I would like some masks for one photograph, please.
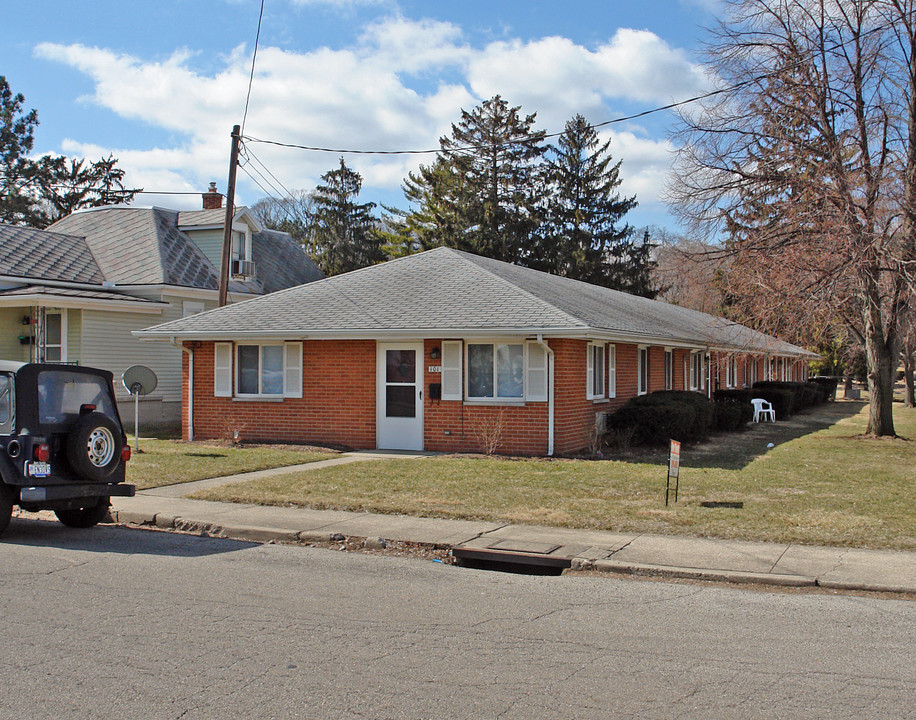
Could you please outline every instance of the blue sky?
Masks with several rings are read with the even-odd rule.
[[[695,95],[709,86],[697,57],[705,26],[712,24],[715,0],[570,0],[566,3],[505,0],[451,2],[367,0],[266,0],[257,65],[245,130],[246,136],[321,147],[387,150],[434,148],[461,112],[498,93],[527,113],[537,112],[537,128],[556,133],[577,112],[598,123]],[[155,2],[37,0],[5,9],[6,39],[0,47],[0,72],[40,115],[35,150],[96,158],[113,152],[133,185],[161,191],[203,191],[213,179],[225,190],[230,128],[242,120],[260,2],[256,0],[159,0]],[[670,160],[672,114],[662,113],[635,122],[615,124],[605,130],[615,159],[622,160],[623,192],[637,195],[641,206],[627,217],[633,225],[657,224],[677,229],[661,198]],[[253,159],[239,177],[239,201],[250,204],[265,194],[248,176],[289,189],[313,189],[321,173],[336,167],[338,155],[285,149],[249,142]],[[407,172],[432,156],[355,156],[346,161],[364,176],[363,200],[404,206],[400,183]],[[138,202],[177,208],[198,207],[198,197],[146,195]]]

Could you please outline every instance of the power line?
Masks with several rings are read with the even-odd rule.
[[[253,83],[253,79],[255,71],[255,66],[259,43],[259,39],[264,9],[265,0],[261,0],[257,29],[250,74],[243,119],[241,126],[241,134],[243,134],[247,117]]]
[[[247,159],[252,160],[263,168],[270,176],[283,190],[289,199],[293,199],[293,194],[255,154],[252,150],[243,144],[243,151]]]
[[[295,144],[246,136],[242,139],[254,143],[269,144],[282,147],[311,151],[341,154],[370,155],[392,155],[451,154],[476,151],[480,147],[475,145],[461,146],[448,149],[398,150],[367,150],[332,148]],[[594,129],[637,119],[653,114],[669,110],[739,89],[742,87],[767,78],[773,74],[764,74],[741,82],[727,88],[723,88],[662,106],[657,107],[634,114],[588,125]],[[560,131],[540,136],[544,139],[558,137],[564,134]]]
[[[242,139],[255,143],[269,144],[281,147],[317,152],[356,155],[376,155],[380,156],[401,155],[456,154],[480,150],[481,146],[471,145],[452,148],[393,150],[367,150],[323,147],[298,144],[258,138],[244,135]],[[683,100],[656,107],[634,114],[588,125],[591,129],[595,129],[642,118],[654,114],[670,110],[731,92],[779,75],[787,68],[782,68],[757,75],[727,87],[714,90]],[[866,31],[861,37],[835,43],[829,50],[833,52],[849,44],[891,27],[893,23],[886,23]],[[563,131],[536,136],[546,139],[560,137]],[[798,60],[797,65],[801,65],[804,60]],[[512,142],[519,142],[520,138]]]

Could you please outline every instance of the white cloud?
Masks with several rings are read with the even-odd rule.
[[[444,22],[395,18],[366,26],[354,47],[296,52],[275,47],[260,48],[245,134],[259,138],[320,147],[382,150],[435,148],[461,112],[498,93],[527,112],[538,112],[538,127],[557,132],[577,111],[596,122],[613,116],[612,105],[623,101],[657,105],[700,90],[705,82],[700,70],[679,51],[648,31],[621,29],[605,44],[591,50],[562,37],[494,42],[479,48],[468,45],[459,26]],[[43,43],[35,49],[37,56],[78,69],[94,81],[94,95],[85,99],[124,117],[168,130],[179,138],[173,148],[96,147],[71,138],[62,150],[91,157],[114,153],[128,172],[128,183],[155,189],[202,190],[210,180],[225,178],[230,128],[240,122],[248,85],[250,55],[238,47],[214,75],[193,70],[194,53],[181,48],[162,61],[151,61],[101,48]],[[634,134],[630,128],[613,132],[612,153],[622,160],[626,194],[638,193],[641,205],[656,202],[668,167],[668,142]],[[309,188],[338,161],[335,154],[291,150],[251,142],[248,147],[288,189]],[[396,189],[409,171],[432,156],[351,156],[346,161],[362,173],[367,188]],[[243,201],[252,202],[262,193],[241,174]]]

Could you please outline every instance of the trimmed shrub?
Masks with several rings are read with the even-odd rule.
[[[792,412],[797,412],[818,405],[826,400],[826,396],[821,388],[811,383],[803,382],[772,382],[767,382],[755,383],[755,387],[789,390],[793,392],[795,397]]]
[[[687,441],[695,419],[695,411],[689,405],[673,403],[650,405],[637,405],[629,403],[608,417],[608,426],[617,431],[629,427],[635,428],[633,438],[637,443],[656,445],[666,444],[671,438]]]
[[[715,410],[715,427],[718,432],[732,432],[736,431],[744,425],[747,421],[742,421],[745,414],[743,410],[743,403],[737,400],[729,399],[717,399],[714,404]],[[750,413],[752,418],[753,412]]]
[[[741,416],[738,426],[734,429],[739,429],[753,420],[754,410],[751,401],[756,396],[753,390],[746,389],[715,390],[714,397],[718,412],[718,405],[723,402],[728,402],[735,403],[741,411]]]
[[[823,398],[822,403],[830,399],[835,399],[839,378],[835,377],[815,377],[808,379],[808,383],[819,390],[822,394]]]
[[[663,391],[633,398],[622,407],[608,417],[608,428],[616,432],[629,427],[635,428],[634,439],[639,442],[650,444],[666,444],[671,438],[684,442],[699,442],[707,437],[715,422],[715,408],[713,403],[699,393],[680,391]]]

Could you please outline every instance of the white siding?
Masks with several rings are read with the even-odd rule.
[[[129,397],[120,380],[122,374],[129,366],[138,364],[149,367],[157,374],[158,387],[149,397],[170,401],[181,401],[181,381],[182,351],[166,342],[142,342],[131,335],[131,331],[142,329],[182,317],[182,298],[172,297],[162,297],[171,305],[160,314],[109,312],[85,309],[82,313],[80,364],[103,368],[113,372],[116,394],[120,399]],[[160,299],[153,295],[149,299]]]
[[[223,229],[217,229],[199,230],[187,229],[184,232],[204,253],[215,267],[219,268],[221,264],[223,237]]]
[[[5,308],[0,310],[0,359],[15,361],[29,361],[29,345],[22,345],[19,340],[19,336],[27,336],[35,329],[30,326],[21,324],[22,318],[30,314],[30,308]]]

